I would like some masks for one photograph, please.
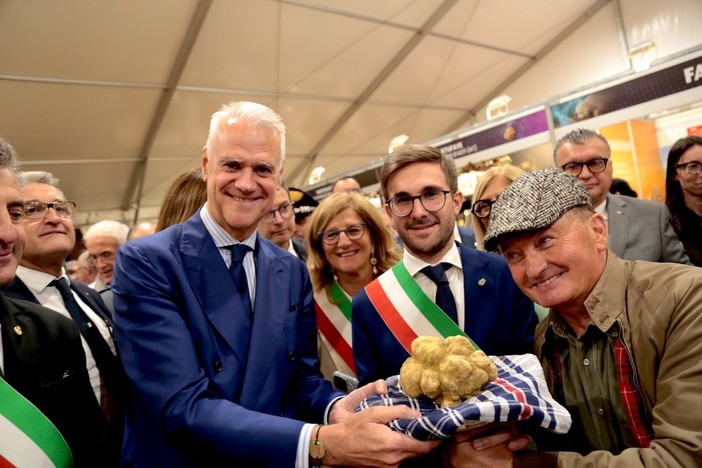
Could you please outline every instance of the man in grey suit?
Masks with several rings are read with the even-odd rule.
[[[591,129],[576,129],[563,136],[557,143],[554,150],[554,160],[557,167],[576,178],[587,190],[592,200],[592,205],[596,212],[602,214],[608,224],[608,248],[622,258],[628,260],[641,260],[690,264],[689,259],[671,224],[669,211],[664,204],[625,196],[609,194],[613,174],[610,145],[604,137]]]

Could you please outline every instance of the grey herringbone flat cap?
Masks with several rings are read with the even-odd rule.
[[[586,189],[581,186],[577,179],[555,168],[550,168],[527,173],[519,177],[501,194],[491,208],[490,222],[484,240],[485,250],[492,251],[496,250],[501,237],[507,234],[536,230],[551,225],[570,209],[579,206],[591,206],[590,197]]]

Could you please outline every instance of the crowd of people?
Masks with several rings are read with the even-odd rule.
[[[453,158],[426,145],[402,145],[385,157],[379,172],[382,207],[374,205],[351,176],[336,181],[329,196],[320,201],[284,182],[286,125],[267,106],[245,101],[226,104],[213,114],[202,150],[201,167],[178,176],[166,194],[157,221],[129,225],[113,220],[98,221],[79,239],[73,221],[75,207],[51,172],[20,170],[20,160],[10,143],[0,139],[0,412],[16,430],[0,437],[0,457],[33,466],[46,459],[56,466],[496,466],[702,466],[702,417],[697,390],[702,384],[702,269],[702,137],[683,137],[669,149],[665,204],[642,200],[614,181],[611,147],[604,137],[592,129],[573,129],[555,143],[553,168],[529,172],[505,163],[490,168],[480,176],[471,200],[470,227],[455,222],[464,203]],[[539,360],[550,395],[568,411],[573,422],[567,434],[558,435],[515,420],[457,433],[444,440],[419,440],[390,428],[391,420],[420,418],[418,409],[404,405],[359,408],[365,399],[388,391],[386,379],[399,374],[416,336],[467,337],[489,356],[534,354]],[[48,426],[40,443],[26,426]],[[86,249],[67,263],[81,241]]]

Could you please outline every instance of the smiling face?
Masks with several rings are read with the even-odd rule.
[[[611,158],[610,152],[606,144],[601,139],[594,137],[584,142],[584,144],[575,144],[571,142],[564,143],[558,150],[556,154],[556,163],[559,170],[564,165],[572,162],[581,163],[586,163],[596,158]],[[585,164],[577,178],[581,185],[587,189],[592,201],[592,206],[596,207],[604,201],[608,194],[612,183],[613,174],[612,161],[610,159],[604,171],[599,173],[593,173]]]
[[[238,240],[243,240],[250,236],[256,229],[260,220],[272,207],[277,188],[281,186],[281,170],[280,139],[271,128],[256,127],[241,121],[229,123],[225,120],[220,126],[218,134],[211,143],[211,155],[208,151],[207,146],[203,148],[202,164],[203,178],[207,184],[207,205],[210,213],[218,224]]]
[[[329,263],[341,281],[343,274],[372,278],[372,267],[370,263],[370,259],[373,247],[370,231],[366,228],[362,236],[355,240],[350,240],[345,233],[339,233],[337,244],[331,245],[322,243],[326,259]],[[364,223],[363,219],[353,208],[349,207],[340,212],[324,227],[324,231],[337,230],[343,230],[352,225]]]
[[[604,268],[607,256],[607,238],[605,221],[600,214],[593,214],[586,218],[575,210],[570,210],[554,223],[545,229],[509,236],[500,242],[499,250],[506,260],[516,284],[532,300],[545,307],[553,308],[565,315],[577,316],[584,311],[584,302],[596,284]]]
[[[91,258],[95,263],[98,273],[102,278],[106,284],[110,284],[113,274],[113,268],[115,259],[115,255],[120,245],[114,237],[104,236],[96,236],[86,240],[85,244]]]
[[[386,210],[391,219],[407,250],[419,258],[429,263],[436,263],[451,247],[454,233],[455,219],[464,200],[460,192],[447,194],[445,204],[441,210],[434,212],[428,212],[422,205],[418,199],[413,201],[413,209],[409,215],[403,217],[395,216],[386,204]],[[387,183],[388,199],[401,195],[414,196],[419,195],[430,189],[448,191],[450,186],[439,163],[429,162],[415,162],[406,165],[394,172],[389,178]]]
[[[279,211],[276,211],[274,221],[269,223],[259,223],[258,228],[259,233],[264,237],[270,240],[282,248],[287,249],[290,241],[296,229],[294,214],[287,219],[283,218]],[[277,210],[282,205],[291,203],[287,190],[281,187],[277,190],[272,208],[273,210]]]
[[[0,170],[0,285],[5,285],[14,279],[16,270],[21,258],[25,239],[24,231],[21,226],[23,214],[23,200],[16,176],[9,170]]]
[[[20,264],[31,269],[45,272],[56,276],[60,275],[62,264],[75,245],[75,232],[71,218],[62,218],[58,216],[53,208],[48,208],[44,217],[37,219],[24,218],[23,225],[26,236],[24,252]],[[25,204],[32,201],[37,201],[48,204],[57,201],[65,201],[64,194],[54,186],[43,183],[28,183],[23,187],[22,192]]]

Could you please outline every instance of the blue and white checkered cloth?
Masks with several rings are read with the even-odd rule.
[[[404,394],[399,383],[399,376],[393,376],[386,380],[388,388],[388,395],[375,395],[364,400],[355,411],[360,411],[373,406],[386,406],[407,405],[422,412],[422,417],[418,419],[399,419],[391,421],[389,425],[392,429],[403,432],[418,440],[442,439],[449,438],[459,429],[476,424],[497,422],[530,420],[556,433],[567,433],[571,424],[571,417],[567,410],[553,399],[547,387],[542,368],[536,356],[532,354],[490,357],[499,370],[497,379],[484,385],[482,392],[458,405],[447,408],[441,408],[428,397],[412,398]]]

